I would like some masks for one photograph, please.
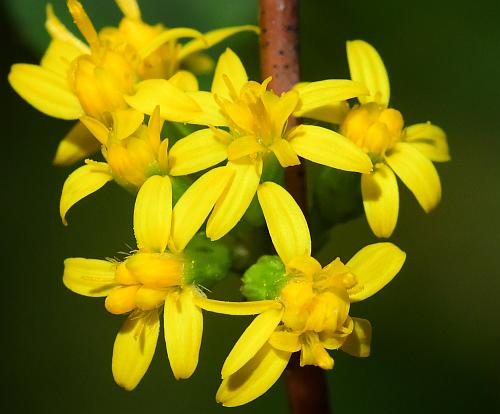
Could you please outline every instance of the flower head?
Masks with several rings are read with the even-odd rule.
[[[79,168],[69,175],[64,184],[60,204],[60,212],[62,220],[66,224],[66,213],[72,206],[83,198],[99,189],[109,181],[115,179],[118,183],[131,191],[136,192],[149,177],[155,175],[164,176],[168,174],[168,139],[161,140],[160,133],[163,123],[159,116],[158,110],[151,116],[147,126],[143,124],[144,115],[134,110],[127,109],[113,112],[113,125],[111,129],[96,119],[88,116],[82,117],[81,121],[103,146],[103,152],[106,162],[98,162],[87,160],[85,165]]]
[[[450,159],[445,133],[438,127],[429,123],[416,124],[405,128],[402,114],[397,109],[389,108],[390,88],[388,76],[384,64],[377,51],[369,44],[360,40],[347,42],[347,55],[352,79],[366,86],[368,94],[357,96],[359,103],[350,108],[346,104],[333,99],[313,104],[301,115],[339,124],[341,134],[349,139],[370,156],[374,166],[373,172],[362,174],[361,185],[364,208],[369,225],[377,237],[389,237],[393,232],[397,222],[399,207],[399,192],[395,175],[410,189],[423,209],[428,212],[435,208],[441,197],[441,186],[439,176],[431,161],[440,162]],[[316,87],[317,81],[310,84],[300,85],[296,88],[299,92]]]
[[[198,297],[195,302],[206,310],[229,314],[260,313],[244,332],[228,356],[222,369],[222,382],[216,398],[226,406],[238,406],[253,400],[268,390],[283,372],[293,352],[300,352],[300,365],[315,365],[325,369],[333,368],[333,360],[327,351],[339,348],[355,356],[369,356],[371,329],[369,321],[349,316],[350,304],[370,297],[386,285],[399,271],[405,261],[405,253],[391,243],[372,244],[362,249],[345,264],[338,258],[323,268],[311,255],[311,241],[305,218],[291,196],[278,185],[268,182],[259,187],[258,195],[266,218],[273,214],[275,220],[267,220],[274,246],[284,266],[284,276],[281,283],[275,285],[275,290],[268,290],[263,301],[240,303],[221,302]],[[255,311],[259,305],[263,308],[260,312]]]
[[[308,105],[296,91],[286,92],[279,96],[267,88],[270,78],[261,83],[249,80],[243,64],[233,51],[228,49],[219,58],[210,92],[198,91],[186,93],[202,108],[199,112],[186,113],[186,122],[208,126],[208,128],[199,130],[178,141],[170,150],[170,170],[172,174],[190,174],[209,168],[227,159],[227,166],[234,171],[234,178],[217,203],[207,223],[207,235],[215,241],[230,231],[242,217],[259,187],[264,164],[269,161],[270,156],[275,157],[283,168],[300,163],[299,156],[324,165],[349,171],[368,172],[373,168],[370,159],[349,140],[330,130],[321,127],[302,125],[287,131],[287,121],[298,109]],[[147,113],[151,112],[151,102],[160,102],[166,92],[160,84],[153,85],[152,81],[144,81],[138,86],[137,93],[127,99],[129,104],[137,110]],[[330,85],[330,90],[337,85],[341,90],[336,94],[346,99],[363,92],[365,88],[351,81],[339,81]],[[314,92],[308,92],[309,100],[318,95]]]
[[[63,280],[66,286],[76,293],[92,297],[106,296],[105,307],[112,314],[130,314],[117,335],[113,351],[113,374],[117,383],[128,390],[135,388],[147,370],[154,354],[159,331],[159,315],[163,311],[165,337],[168,356],[174,376],[178,379],[191,376],[197,365],[203,325],[201,310],[194,302],[194,296],[198,296],[198,284],[209,280],[205,270],[201,276],[197,268],[197,258],[185,248],[201,225],[206,216],[190,209],[185,200],[194,197],[188,190],[172,210],[172,191],[169,176],[162,177],[156,175],[149,178],[141,188],[137,196],[134,212],[134,229],[138,249],[121,262],[79,258],[66,258]],[[213,178],[220,181],[221,177],[212,173]],[[221,277],[217,274],[211,278]]]

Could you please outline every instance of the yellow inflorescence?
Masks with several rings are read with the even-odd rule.
[[[427,213],[441,200],[441,183],[432,162],[450,160],[445,132],[428,122],[405,127],[402,113],[389,107],[390,83],[382,60],[374,48],[364,41],[347,42],[347,52],[352,80],[333,79],[299,84],[278,96],[270,87],[271,77],[260,83],[248,79],[247,72],[239,57],[229,48],[218,59],[210,91],[200,91],[196,75],[212,68],[212,59],[200,52],[241,31],[260,32],[255,26],[235,26],[202,33],[190,28],[170,28],[143,22],[137,0],[115,0],[124,15],[119,24],[97,31],[79,0],[67,0],[68,9],[85,41],[79,40],[58,20],[48,5],[46,26],[52,41],[39,65],[14,64],[8,78],[12,86],[26,101],[47,115],[79,122],[60,143],[55,164],[68,165],[101,149],[103,163],[88,159],[65,180],[61,197],[60,214],[65,225],[67,212],[74,204],[113,180],[136,195],[132,226],[138,247],[123,261],[74,258],[65,260],[63,283],[74,292],[91,297],[105,297],[105,307],[112,314],[129,314],[114,343],[112,368],[115,381],[128,391],[135,388],[146,372],[155,352],[162,316],[168,357],[175,379],[191,377],[197,366],[203,330],[202,309],[230,315],[256,315],[225,360],[216,399],[227,407],[248,403],[266,392],[284,372],[293,353],[300,352],[300,366],[312,365],[331,370],[335,362],[328,351],[340,349],[361,358],[370,355],[371,322],[348,315],[352,304],[374,295],[397,275],[407,255],[392,243],[377,243],[364,247],[345,264],[338,258],[323,267],[312,255],[312,240],[304,213],[280,182],[281,175],[273,170],[299,165],[302,159],[328,167],[360,174],[361,192],[368,222],[377,237],[390,237],[396,225],[400,203],[396,175],[412,192]],[[210,273],[217,273],[204,258],[214,251],[190,250],[200,240],[192,238],[205,224],[206,243],[220,239],[232,230],[244,216],[254,199],[260,206],[276,255],[266,258],[244,282],[254,301],[226,302],[206,298],[201,289]],[[161,138],[164,120],[202,126],[192,130],[168,148],[169,140]],[[288,129],[288,119],[294,115],[338,124],[339,131],[305,123]],[[360,103],[352,106],[347,101],[356,97]],[[228,271],[230,259],[225,258],[223,269]],[[320,184],[313,197],[322,197]],[[269,273],[258,279],[261,269]]]

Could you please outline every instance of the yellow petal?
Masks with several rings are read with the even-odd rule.
[[[80,160],[85,158],[99,150],[101,143],[97,140],[96,140],[92,134],[82,122],[77,122],[64,138],[60,142],[57,149],[56,154],[53,160],[53,164],[59,166],[68,166]]]
[[[287,140],[283,139],[276,139],[270,147],[282,167],[285,168],[289,166],[298,165],[301,163],[298,157],[293,148]]]
[[[154,355],[159,333],[159,319],[157,310],[152,311],[138,314],[132,313],[127,319],[121,328],[114,342],[112,362],[112,370],[114,378],[117,384],[129,391],[134,389],[140,381],[146,372]]]
[[[126,138],[133,134],[139,127],[142,123],[144,119],[144,114],[136,110],[128,108],[128,109],[119,110],[112,112],[113,122],[113,133],[115,138],[119,140]]]
[[[87,130],[91,132],[92,134],[101,144],[106,145],[110,131],[104,124],[95,118],[88,116],[82,116],[79,121],[85,126]]]
[[[266,151],[265,147],[258,143],[256,137],[252,136],[245,136],[235,139],[227,148],[227,156],[229,160],[236,160],[240,158]]]
[[[278,137],[282,136],[289,118],[297,107],[299,103],[299,94],[295,91],[290,91],[281,94],[279,98],[275,100],[276,96],[271,93],[266,93],[262,95],[264,102],[270,113],[270,117],[272,120],[274,136]]]
[[[294,113],[294,116],[302,117],[309,112],[325,106],[337,104],[341,101],[369,94],[367,88],[363,83],[346,80],[329,79],[321,81],[306,83],[300,83],[293,88],[299,93],[299,105],[297,109]]]
[[[52,40],[41,61],[41,67],[51,71],[59,75],[63,78],[66,78],[70,69],[70,63],[77,57],[82,54],[82,51],[71,43],[66,42],[56,39]]]
[[[235,92],[239,95],[240,91],[244,84],[249,80],[245,69],[240,59],[231,49],[227,48],[225,52],[221,54],[218,60],[211,89],[212,93],[217,95],[218,97],[226,99],[231,99],[232,95],[227,85],[227,78],[233,86]]]
[[[187,94],[191,99],[195,101],[201,110],[193,115],[190,119],[186,121],[192,124],[212,126],[229,126],[228,121],[221,111],[219,106],[216,102],[213,95],[209,92],[203,91],[197,91],[195,92],[187,92]]]
[[[195,371],[198,361],[203,329],[203,319],[201,309],[195,305],[193,300],[194,288],[186,287],[180,293],[176,292],[168,294],[165,302],[164,317],[164,325],[166,346],[171,368],[176,379],[180,379],[189,378]]]
[[[26,101],[44,114],[58,118],[70,120],[80,118],[84,113],[79,101],[75,94],[70,89],[65,78],[53,72],[36,65],[26,64],[14,64],[8,77],[9,82],[15,91]]]
[[[291,353],[277,350],[266,343],[259,351],[244,367],[234,374],[223,380],[216,395],[217,401],[228,407],[233,407],[245,404],[257,398],[266,392],[279,378],[286,367],[291,356]]]
[[[404,130],[403,135],[406,142],[410,143],[424,155],[431,160],[437,162],[441,162],[450,161],[450,157],[448,145],[445,132],[439,127],[428,122],[429,123],[422,123],[409,126]]]
[[[200,75],[207,74],[213,71],[215,65],[214,61],[208,54],[202,53],[194,53],[187,56],[182,60],[181,65],[182,67],[196,75]]]
[[[280,302],[273,300],[250,301],[246,302],[232,302],[209,299],[201,295],[198,295],[194,298],[196,305],[205,310],[216,313],[230,315],[252,315],[259,314],[271,309],[282,309],[282,306]]]
[[[354,327],[353,332],[349,335],[344,343],[341,348],[345,352],[351,355],[358,357],[368,357],[370,354],[370,347],[372,334],[372,330],[371,325],[369,321],[365,319],[356,318],[352,318],[354,323]]]
[[[201,226],[235,173],[230,167],[220,167],[211,170],[195,181],[180,198],[173,209],[172,218],[171,240],[169,246],[172,251],[182,251]]]
[[[332,103],[309,111],[305,111],[300,113],[300,117],[304,118],[308,118],[325,122],[335,124],[341,124],[345,117],[349,109],[349,105],[345,100],[340,102]]]
[[[53,12],[53,8],[51,4],[47,4],[46,8],[46,12],[47,16],[46,19],[45,26],[48,32],[52,38],[72,45],[77,49],[79,49],[81,54],[89,54],[91,49],[86,45],[79,39],[68,30],[58,19]]]
[[[201,109],[196,102],[180,89],[163,79],[150,79],[140,82],[137,86],[136,94],[132,96],[125,96],[126,102],[135,109],[146,114],[152,114],[156,106],[160,104],[160,109],[161,117],[168,120],[179,122],[187,122],[200,112]]]
[[[69,175],[63,186],[60,202],[60,214],[63,224],[68,225],[65,217],[68,211],[72,206],[85,197],[101,188],[105,184],[113,179],[112,175],[110,174],[108,165],[105,163],[92,162],[79,168]]]
[[[258,191],[258,196],[259,202],[262,208],[273,244],[279,256],[286,265],[289,262],[295,257],[304,255],[309,256],[311,252],[311,240],[309,231],[306,220],[303,213],[291,195],[282,187],[272,182],[267,182],[260,185]]]
[[[160,110],[159,106],[155,107],[155,108],[148,121],[147,135],[150,143],[154,152],[158,153],[158,163],[163,172],[168,170],[168,140],[167,138],[161,141],[161,133],[164,123],[160,116]]]
[[[268,340],[271,335],[275,330],[280,322],[283,314],[283,309],[269,309],[256,317],[243,333],[227,357],[222,368],[221,374],[223,379],[228,377],[233,374],[245,365],[262,347]]]
[[[114,278],[117,264],[103,260],[79,258],[69,258],[64,260],[64,267],[63,282],[66,287],[74,292],[84,296],[97,297],[101,297],[105,296],[116,286]]]
[[[331,130],[317,126],[309,125],[300,125],[290,131],[286,138],[289,140],[292,147],[298,155],[311,161],[331,167],[347,171],[366,173],[372,171],[372,163],[369,157],[361,150],[349,139]]]
[[[175,143],[170,150],[169,154],[170,174],[174,176],[185,175],[200,171],[213,166],[221,162],[227,158],[227,146],[218,139],[216,131],[208,128],[196,131]]]
[[[348,290],[349,298],[351,302],[357,302],[365,299],[375,294],[393,279],[403,266],[406,257],[405,253],[392,243],[385,242],[372,244],[363,248],[352,257],[346,265],[352,271],[358,283],[352,288]]]
[[[137,195],[134,211],[134,231],[139,249],[145,248],[155,252],[163,252],[167,245],[169,239],[172,213],[172,188],[169,176],[152,176],[142,185]]]
[[[342,346],[345,341],[345,335],[339,335],[334,331],[322,331],[319,335],[319,339],[321,344],[324,348],[330,350],[334,350],[338,349]]]
[[[195,39],[186,43],[179,52],[178,57],[180,61],[191,54],[210,47],[237,33],[245,31],[253,31],[258,34],[259,32],[259,28],[251,25],[244,25],[242,26],[228,27],[207,32],[200,38]]]
[[[383,237],[387,238],[391,236],[397,223],[399,207],[399,192],[396,178],[392,170],[383,163],[380,163],[375,166],[374,172],[370,174],[363,174],[361,178],[361,186],[364,208],[368,222],[372,230],[377,237]]]
[[[181,38],[197,38],[202,36],[202,34],[196,30],[189,28],[177,28],[169,29],[164,31],[148,42],[139,51],[139,55],[143,60],[147,57],[157,49],[164,44],[170,41],[175,40]]]
[[[373,46],[362,40],[347,41],[347,54],[350,72],[352,80],[362,83],[369,89],[369,96],[360,96],[358,98],[361,103],[375,102],[387,106],[390,98],[390,85],[386,69],[380,56]]]
[[[301,348],[300,335],[296,333],[282,330],[277,330],[273,332],[269,339],[269,344],[276,349],[287,352],[291,352],[291,353],[299,351]]]
[[[439,177],[435,168],[431,161],[416,149],[410,143],[398,143],[386,158],[386,161],[396,174],[414,195],[421,206],[426,212],[430,212],[439,202],[441,198],[441,186]]]
[[[141,18],[141,14],[140,9],[136,0],[115,0],[118,6],[124,15],[128,18],[135,20],[140,20]]]
[[[188,92],[198,91],[199,87],[197,79],[192,73],[185,70],[181,70],[177,72],[167,80],[176,87],[184,91]]]
[[[230,184],[218,200],[210,217],[207,223],[206,234],[212,240],[216,240],[222,237],[230,231],[239,221],[247,209],[256,192],[262,171],[262,160],[259,158],[255,160],[231,161],[226,165],[234,171],[234,175]]]

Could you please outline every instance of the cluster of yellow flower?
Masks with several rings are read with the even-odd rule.
[[[338,258],[323,268],[311,255],[311,239],[306,218],[290,194],[277,183],[263,180],[263,167],[272,158],[283,168],[300,164],[300,157],[325,166],[361,174],[363,205],[369,225],[377,237],[390,237],[397,222],[399,202],[396,174],[411,191],[426,212],[434,208],[441,198],[440,180],[431,161],[449,161],[445,132],[428,122],[404,128],[402,113],[389,107],[389,84],[385,67],[376,50],[363,40],[347,42],[347,53],[352,80],[327,80],[300,84],[279,96],[267,88],[270,78],[260,83],[248,79],[243,63],[229,48],[218,59],[210,91],[200,91],[195,75],[212,70],[212,60],[202,51],[241,31],[259,31],[252,25],[213,30],[204,34],[189,28],[168,28],[143,22],[136,0],[115,0],[124,15],[118,27],[106,27],[98,33],[78,0],[67,0],[69,10],[87,44],[75,37],[56,17],[48,6],[46,26],[52,39],[40,65],[14,64],[8,79],[18,94],[37,109],[56,118],[79,120],[59,145],[54,163],[68,166],[101,149],[104,162],[90,160],[70,174],[63,187],[60,205],[62,222],[73,205],[112,180],[136,194],[133,224],[138,247],[123,262],[69,257],[65,262],[63,281],[70,290],[91,297],[106,297],[105,306],[110,313],[129,315],[116,337],[111,368],[116,382],[129,391],[135,388],[147,370],[154,353],[160,329],[159,315],[163,312],[166,349],[175,378],[190,378],[197,366],[203,326],[202,310],[232,315],[257,315],[226,358],[217,399],[226,406],[237,406],[253,400],[268,390],[282,374],[293,352],[300,352],[300,364],[332,369],[334,361],[326,350],[341,349],[357,357],[369,355],[371,332],[369,321],[348,316],[350,304],[375,294],[397,274],[405,260],[405,253],[391,243],[375,243],[362,249],[344,265]],[[258,263],[245,274],[243,290],[249,302],[225,302],[207,298],[196,252],[189,252],[189,244],[206,221],[206,235],[214,242],[230,232],[242,218],[256,195],[278,256],[266,256],[273,282],[259,290]],[[168,139],[160,138],[164,120],[199,126],[168,149]],[[292,115],[338,125],[338,132],[320,126],[303,124],[288,130],[287,121]],[[197,173],[196,179],[182,194],[175,197],[174,180]],[[346,101],[355,98],[360,102],[352,106]],[[192,39],[181,44],[179,38]]]

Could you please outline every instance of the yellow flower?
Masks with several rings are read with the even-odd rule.
[[[150,175],[166,175],[168,166],[168,139],[161,141],[160,134],[163,123],[159,116],[159,110],[155,111],[149,120],[148,126],[143,125],[144,115],[134,110],[127,109],[113,112],[113,129],[109,129],[97,119],[85,116],[80,120],[103,146],[103,154],[107,162],[98,162],[86,159],[86,165],[80,167],[68,176],[63,187],[60,203],[60,213],[62,221],[66,224],[66,214],[71,207],[83,198],[99,189],[108,182],[114,179],[121,185],[133,191],[137,191]]]
[[[167,29],[161,25],[151,26],[141,21],[139,8],[135,0],[116,0],[125,15],[118,28],[107,27],[98,33],[78,0],[67,0],[68,8],[75,22],[88,44],[82,42],[70,32],[55,16],[51,6],[47,6],[47,17],[46,26],[52,39],[40,65],[22,64],[13,64],[9,77],[9,81],[18,94],[40,111],[50,116],[63,119],[78,119],[85,115],[94,117],[108,126],[113,122],[111,112],[128,108],[124,96],[133,93],[135,84],[142,79],[153,77],[169,78],[177,87],[170,90],[174,102],[183,93],[178,89],[195,90],[199,87],[193,73],[181,69],[181,63],[190,61],[200,69],[207,68],[207,60],[196,53],[221,41],[235,33],[245,30],[257,30],[252,26],[243,26],[220,29],[203,35],[194,29],[186,28]],[[59,165],[68,165],[96,151],[100,144],[90,135],[88,130],[78,123],[60,143],[54,162]],[[197,38],[181,46],[176,40],[183,37]],[[170,120],[181,121],[172,113],[167,117],[165,107],[161,115]],[[197,105],[191,101],[191,110],[198,110]]]
[[[311,239],[305,218],[293,199],[282,187],[268,181],[260,187],[258,193],[274,246],[286,269],[286,283],[275,300],[240,303],[216,301],[197,296],[195,301],[203,309],[215,312],[234,315],[259,313],[237,342],[228,356],[222,369],[222,383],[217,394],[217,400],[226,406],[238,406],[251,401],[266,392],[277,380],[287,365],[292,353],[300,351],[300,365],[317,365],[324,369],[332,369],[333,360],[326,350],[340,349],[355,356],[366,357],[370,351],[371,326],[368,320],[349,317],[350,304],[368,298],[384,287],[400,270],[405,260],[405,253],[391,243],[379,243],[366,246],[344,265],[338,258],[323,268],[311,255]]]
[[[374,172],[362,174],[361,185],[364,208],[369,225],[377,237],[391,237],[397,222],[399,207],[399,193],[395,173],[407,187],[408,187],[424,210],[429,213],[439,202],[441,197],[441,186],[439,177],[432,161],[441,162],[450,160],[446,135],[442,129],[430,123],[416,124],[405,128],[402,114],[397,110],[389,107],[390,87],[387,73],[382,60],[376,50],[366,42],[359,40],[347,42],[347,52],[351,77],[355,81],[365,84],[370,94],[358,97],[359,103],[350,109],[345,102],[334,102],[334,99],[313,104],[301,115],[315,119],[340,124],[340,133],[348,138],[371,157],[374,165]],[[314,87],[314,83],[299,85],[296,89],[303,93],[305,89]]]
[[[296,91],[290,91],[278,96],[267,88],[270,79],[265,80],[262,84],[248,80],[243,64],[234,52],[228,49],[219,58],[210,92],[187,92],[188,96],[197,102],[202,111],[192,115],[186,122],[210,126],[193,133],[177,142],[170,151],[170,170],[172,174],[191,174],[211,167],[227,159],[227,166],[234,171],[234,177],[230,185],[217,203],[207,223],[207,235],[213,240],[219,239],[232,229],[243,215],[255,194],[259,185],[264,162],[269,154],[273,153],[283,168],[300,163],[299,156],[318,163],[340,169],[367,173],[373,168],[370,159],[349,140],[330,130],[316,126],[302,125],[287,131],[287,120],[297,109],[305,105]],[[165,93],[161,84],[146,80],[138,86],[136,95],[126,98],[129,105],[142,112],[151,113],[151,102],[161,103]],[[339,99],[347,99],[365,91],[364,87],[350,81],[339,81]],[[318,96],[310,92],[311,97]]]
[[[163,309],[165,338],[168,356],[174,376],[178,379],[191,376],[197,365],[203,326],[201,309],[193,302],[194,295],[198,296],[191,267],[191,259],[183,254],[183,250],[201,225],[215,202],[205,206],[192,208],[185,201],[200,196],[188,190],[172,210],[172,191],[169,177],[151,176],[141,188],[136,199],[134,214],[134,229],[138,249],[122,262],[80,258],[66,258],[63,280],[65,285],[74,292],[87,296],[96,297],[106,296],[105,309],[114,314],[130,314],[117,335],[113,351],[112,369],[116,383],[128,390],[134,389],[146,372],[153,357],[159,332],[159,315]],[[216,187],[221,180],[220,169],[210,171],[212,182]]]
[[[131,109],[113,112],[113,126],[111,130],[94,118],[82,117],[82,122],[103,145],[103,154],[107,162],[98,162],[86,159],[86,165],[80,167],[68,176],[64,184],[60,201],[60,214],[63,224],[67,224],[66,215],[70,208],[80,200],[98,190],[113,179],[118,183],[132,192],[137,192],[150,176],[172,177],[180,174],[172,173],[169,166],[171,157],[168,151],[168,139],[161,140],[160,135],[163,122],[160,117],[158,106],[149,119],[147,126],[143,124],[143,114]],[[205,212],[202,221],[207,217],[215,202],[232,178],[233,171],[226,167],[212,170],[212,174],[205,174],[194,183],[191,192],[190,205],[186,208],[193,211],[200,208]],[[199,186],[209,186],[212,194],[201,196]],[[203,200],[196,200],[197,196]]]

